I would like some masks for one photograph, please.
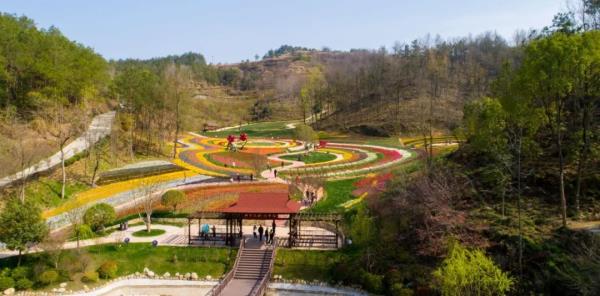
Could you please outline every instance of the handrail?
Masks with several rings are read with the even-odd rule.
[[[265,294],[268,284],[272,275],[273,270],[275,261],[277,247],[278,239],[274,238],[272,245],[273,250],[272,251],[272,256],[270,260],[269,267],[268,271],[267,272],[262,279],[258,285],[254,287],[253,288],[249,294],[251,296],[261,296]]]
[[[230,282],[234,275],[238,265],[243,250],[245,246],[245,238],[242,237],[234,265],[232,268],[219,283],[212,288],[206,295],[209,296],[218,296],[229,282]]]

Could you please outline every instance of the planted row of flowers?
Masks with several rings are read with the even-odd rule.
[[[326,146],[342,150],[350,150],[355,155],[362,153],[367,156],[362,159],[346,163],[325,165],[309,167],[304,167],[297,169],[282,172],[285,175],[317,175],[327,177],[341,176],[357,174],[363,174],[389,167],[411,157],[413,155],[408,151],[372,145],[351,144],[333,143]]]

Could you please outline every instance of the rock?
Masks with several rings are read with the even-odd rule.
[[[207,275],[206,278],[206,280],[212,280],[212,277],[209,275]]]
[[[199,278],[197,273],[193,272],[191,274],[191,279],[194,280],[198,280]]]
[[[151,278],[155,276],[155,273],[152,271],[148,271],[147,270],[146,275]]]
[[[60,293],[64,293],[66,290],[67,289],[60,287],[62,288],[57,289],[57,292]]]
[[[168,278],[172,276],[171,275],[169,272],[165,272],[163,275],[164,278]]]
[[[59,284],[59,287],[62,288],[66,288],[67,284],[66,282],[63,282]]]
[[[15,293],[15,289],[13,288],[9,288],[3,291],[4,296],[5,295],[13,295]]]
[[[175,277],[180,277],[180,273],[178,271],[175,275]]]
[[[86,285],[83,286],[84,291],[89,291],[89,287]]]
[[[190,273],[186,273],[184,276],[185,279],[189,279],[191,276],[191,274]]]
[[[139,277],[140,275],[140,273],[139,272],[135,272],[135,276]]]

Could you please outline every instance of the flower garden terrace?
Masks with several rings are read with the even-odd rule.
[[[181,149],[178,154],[177,164],[190,170],[215,176],[226,177],[235,177],[239,175],[243,178],[256,178],[275,179],[274,170],[280,173],[278,177],[289,180],[295,177],[311,176],[330,177],[349,177],[365,175],[377,171],[387,169],[410,160],[416,156],[414,151],[405,149],[357,143],[329,143],[323,142],[309,149],[306,144],[299,141],[282,139],[254,139],[235,144],[237,151],[228,151],[228,141],[221,138],[211,138],[191,133],[180,140]]]
[[[261,192],[269,192],[269,183],[296,183],[306,177],[317,177],[326,179],[355,178],[393,169],[398,166],[415,158],[416,154],[413,150],[409,150],[374,144],[350,143],[321,143],[313,149],[308,149],[304,142],[286,139],[249,139],[243,143],[237,141],[235,151],[228,150],[228,139],[206,137],[190,132],[179,139],[177,158],[172,161],[180,170],[129,179],[105,184],[80,193],[73,198],[58,206],[44,211],[43,216],[54,229],[68,225],[68,217],[71,212],[101,202],[107,203],[116,208],[121,218],[134,212],[135,200],[142,192],[144,187],[150,186],[158,194],[170,189],[181,189],[187,192],[188,198],[181,209],[188,212],[196,210],[198,198],[190,188],[206,186],[208,194],[202,198],[204,206],[214,207],[229,203],[234,195],[244,192],[244,188]],[[165,210],[158,205],[156,210]],[[279,174],[275,178],[275,170]]]

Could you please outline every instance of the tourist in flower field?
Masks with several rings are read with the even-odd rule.
[[[264,229],[262,225],[260,225],[258,229],[259,235],[259,241],[263,241],[262,240]]]
[[[274,178],[277,178],[277,171],[275,168],[274,173]]]

